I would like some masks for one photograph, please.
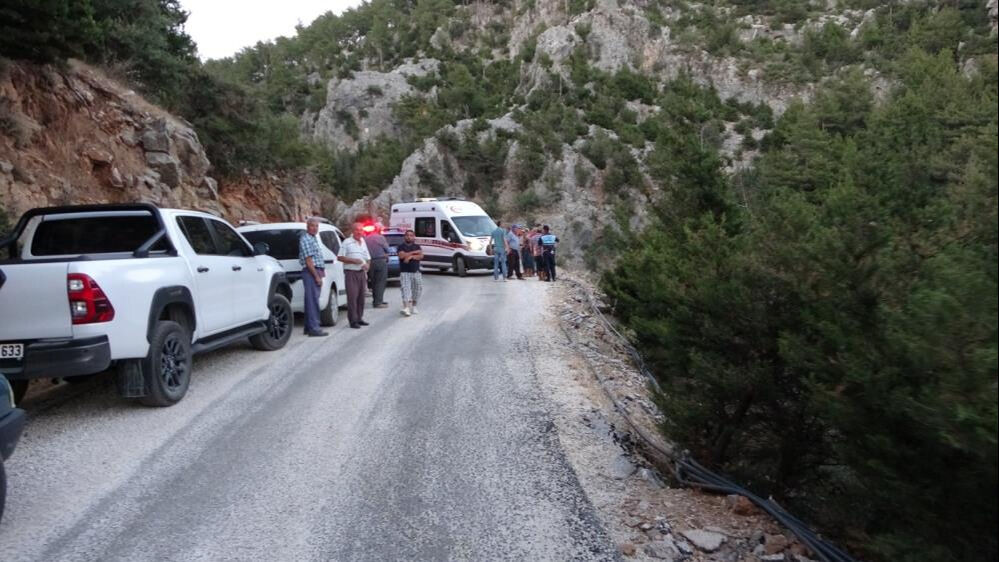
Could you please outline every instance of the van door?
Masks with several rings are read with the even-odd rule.
[[[450,265],[452,252],[448,250],[438,236],[439,229],[437,224],[438,219],[435,215],[416,217],[414,220],[414,229],[417,239],[417,243],[421,245],[424,254],[423,265]]]

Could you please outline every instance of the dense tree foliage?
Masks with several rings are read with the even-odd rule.
[[[664,385],[665,430],[700,458],[749,480],[759,491],[776,494],[826,524],[879,560],[949,560],[996,559],[997,340],[999,252],[997,229],[997,75],[994,61],[969,78],[961,75],[949,50],[935,55],[913,49],[900,60],[900,86],[878,107],[857,74],[829,83],[812,104],[792,106],[769,136],[755,174],[741,178],[742,190],[720,176],[709,157],[664,158],[654,172],[677,191],[706,194],[682,206],[662,209],[662,219],[605,279],[605,286]]]

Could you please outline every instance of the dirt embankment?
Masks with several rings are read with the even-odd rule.
[[[230,179],[213,179],[211,164],[191,124],[152,104],[94,67],[72,60],[65,69],[0,60],[0,205],[12,219],[34,206],[94,203],[152,202],[162,206],[198,209],[218,214],[230,220],[288,220],[323,211],[323,198],[305,174],[288,174]]]

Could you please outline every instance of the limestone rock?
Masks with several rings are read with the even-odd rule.
[[[774,535],[766,535],[764,543],[765,551],[766,554],[775,554],[781,552],[787,548],[790,542],[784,535],[778,534]]]
[[[706,552],[713,552],[718,550],[727,537],[719,533],[703,530],[687,530],[682,532],[682,535],[690,541],[697,548]]]
[[[151,124],[147,129],[142,132],[141,141],[144,150],[148,152],[160,152],[165,153],[170,152],[170,136],[167,130],[166,119],[158,119]]]
[[[174,188],[180,185],[181,173],[180,163],[172,155],[161,152],[147,152],[145,155],[147,165],[152,169],[159,173],[162,182],[172,188]]]
[[[644,550],[647,555],[653,558],[666,560],[671,562],[676,559],[678,554],[671,542],[661,541],[653,541],[644,546]]]
[[[408,78],[425,76],[437,72],[440,63],[435,59],[422,59],[401,65],[390,72],[362,71],[354,72],[351,78],[331,80],[328,85],[326,105],[319,112],[313,125],[303,124],[303,128],[312,128],[314,139],[341,150],[356,150],[359,145],[376,139],[382,136],[395,136],[401,133],[400,125],[393,115],[393,105],[406,95],[426,95],[409,84]]]

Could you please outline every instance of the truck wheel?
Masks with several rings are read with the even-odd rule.
[[[4,463],[1,457],[0,459],[0,520],[2,520],[4,509],[5,504],[6,488],[6,477],[4,467]]]
[[[338,318],[339,308],[337,300],[337,289],[335,285],[332,285],[330,291],[330,296],[327,306],[321,310],[320,317],[320,324],[324,327],[330,327],[335,326]]]
[[[153,330],[147,357],[141,360],[142,374],[147,391],[146,395],[140,398],[140,402],[147,406],[164,407],[173,405],[183,398],[188,389],[192,367],[191,335],[185,328],[176,322],[164,320],[158,322]]]
[[[258,350],[271,351],[282,348],[290,338],[292,329],[293,315],[290,303],[282,294],[275,294],[271,297],[269,308],[271,314],[267,321],[267,329],[263,332],[250,337],[250,344]]]
[[[15,405],[20,404],[20,403],[26,394],[29,386],[30,381],[25,379],[26,380],[18,380],[8,381],[13,391]]]
[[[464,257],[459,255],[455,259],[455,270],[459,277],[466,277],[467,275],[466,266]]]

